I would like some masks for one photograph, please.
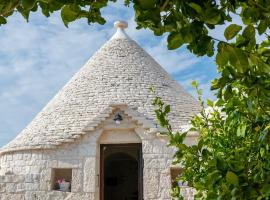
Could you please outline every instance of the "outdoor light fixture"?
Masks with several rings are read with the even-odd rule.
[[[116,124],[120,124],[123,119],[122,116],[118,113],[117,113],[114,118],[113,120],[114,120]]]

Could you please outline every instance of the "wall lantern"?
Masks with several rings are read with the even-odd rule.
[[[114,118],[113,120],[114,120],[116,124],[120,124],[123,119],[122,116],[118,113],[117,113]]]

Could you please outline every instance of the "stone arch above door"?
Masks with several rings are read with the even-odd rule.
[[[112,130],[104,131],[101,135],[99,139],[99,144],[116,144],[133,143],[141,143],[141,139],[140,138],[136,133],[134,130],[119,130],[115,129],[117,130]]]

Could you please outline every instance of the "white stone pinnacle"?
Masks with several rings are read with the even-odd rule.
[[[114,24],[115,29],[116,28],[125,29],[128,27],[128,23],[124,21],[116,21]]]
[[[129,37],[124,30],[125,29],[128,27],[128,23],[124,21],[117,21],[114,23],[114,27],[118,29],[117,30],[116,33],[112,36],[111,40],[114,39],[130,39]]]

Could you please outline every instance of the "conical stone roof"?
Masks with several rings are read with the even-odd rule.
[[[171,116],[173,128],[178,128],[183,125],[186,125],[194,114],[198,113],[200,109],[198,102],[190,95],[174,80],[170,76],[158,63],[135,42],[127,36],[123,29],[128,25],[123,22],[119,22],[115,24],[117,31],[114,36],[101,47],[90,59],[54,97],[33,120],[14,140],[2,148],[2,152],[31,149],[48,148],[60,144],[63,139],[67,139],[73,135],[80,132],[98,115],[111,104],[125,104],[133,108],[137,108],[137,111],[143,115],[148,119],[155,119],[154,109],[151,103],[155,96],[149,90],[150,86],[155,86],[158,95],[171,105]]]

